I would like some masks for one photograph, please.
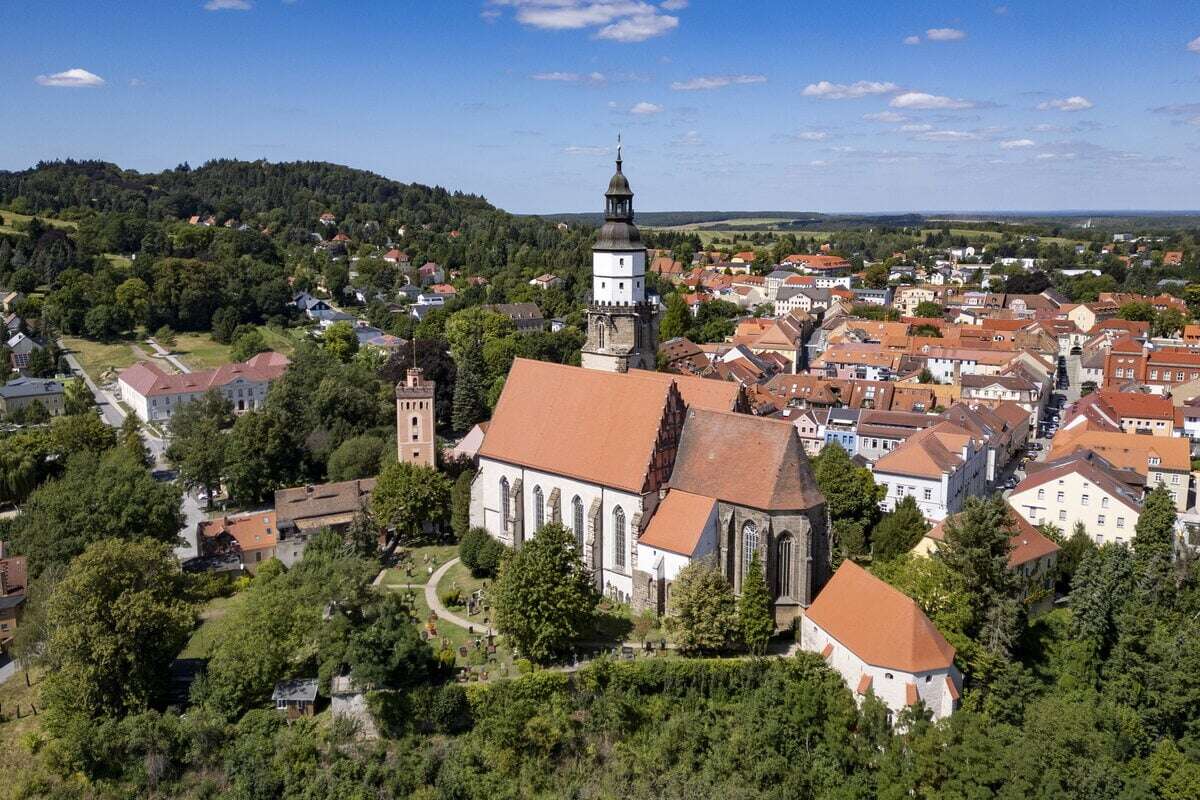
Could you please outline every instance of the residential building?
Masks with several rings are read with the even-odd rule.
[[[1077,417],[1099,415],[1115,427],[1125,432],[1167,437],[1174,436],[1175,418],[1175,408],[1170,397],[1138,392],[1124,392],[1111,389],[1101,389],[1083,397],[1067,409],[1061,424],[1062,429],[1070,428]]]
[[[1111,543],[1124,544],[1131,542],[1141,509],[1140,499],[1103,458],[1090,458],[1081,452],[1060,458],[1053,458],[1042,468],[1027,475],[1009,495],[1009,504],[1031,525],[1053,524],[1067,536],[1071,536],[1077,524],[1082,524],[1090,537],[1099,545]]]
[[[0,417],[9,416],[35,403],[39,404],[52,416],[59,416],[65,412],[64,388],[61,382],[51,379],[20,377],[0,386]]]
[[[518,333],[531,333],[544,331],[545,325],[545,320],[540,309],[534,302],[520,302],[518,303],[506,303],[487,305],[482,307],[507,317],[514,322]]]
[[[552,274],[547,273],[536,277],[528,282],[530,285],[543,290],[560,287],[563,283],[562,279]]]
[[[175,410],[185,404],[200,399],[211,390],[225,396],[237,415],[264,406],[269,385],[285,372],[290,360],[280,353],[266,352],[256,355],[245,362],[223,365],[214,369],[178,374],[167,373],[153,362],[142,361],[117,373],[120,399],[144,422],[168,421]]]
[[[936,424],[940,421],[939,417],[934,415],[901,411],[875,410],[864,410],[859,413],[856,435],[857,454],[872,463],[893,450],[915,433]]]
[[[847,559],[804,614],[800,624],[800,648],[821,655],[833,670],[839,673],[859,703],[871,692],[889,708],[889,722],[905,708],[922,703],[936,721],[957,710],[963,679],[954,664],[955,650],[913,600]]]
[[[1057,576],[1056,566],[1061,548],[1052,540],[1045,536],[1010,505],[1008,509],[1010,521],[1014,532],[1009,541],[1008,569],[1020,577],[1024,585],[1024,594],[1027,599],[1037,595],[1045,596],[1039,608],[1047,608],[1053,599],[1054,584]],[[953,516],[936,524],[912,550],[917,555],[930,556],[937,552],[945,540],[946,528]]]
[[[8,544],[4,541],[0,541],[0,655],[7,655],[10,645],[15,634],[24,605],[28,580],[27,559],[23,556],[15,556],[8,553]]]
[[[886,487],[886,495],[879,505],[889,512],[906,496],[912,496],[926,519],[936,522],[960,510],[968,497],[983,495],[987,489],[987,448],[966,429],[951,422],[944,421],[911,435],[904,443],[876,461],[873,470],[876,483]]]
[[[275,557],[278,535],[275,512],[271,510],[226,516],[200,522],[197,527],[197,539],[201,556],[236,561],[238,566],[251,574],[255,573],[262,562]]]
[[[376,479],[371,478],[316,485],[310,485],[277,490],[274,497],[275,514],[278,538],[275,555],[289,568],[302,559],[308,538],[326,528],[341,531],[347,530],[357,517],[368,510]]]
[[[24,371],[28,366],[31,355],[36,351],[44,349],[43,345],[35,339],[25,333],[17,333],[7,339],[6,346],[9,351],[11,368],[15,371]]]
[[[1132,470],[1142,477],[1147,491],[1158,485],[1164,485],[1174,496],[1178,512],[1187,510],[1191,476],[1190,440],[1179,437],[1158,437],[1090,429],[1087,425],[1077,429],[1059,432],[1049,456],[1053,459],[1068,455],[1078,450],[1091,450],[1119,469]]]
[[[424,286],[443,283],[445,279],[445,273],[442,267],[435,262],[427,262],[419,268],[418,274],[421,285]]]

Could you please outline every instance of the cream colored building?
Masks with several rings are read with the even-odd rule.
[[[1057,462],[1051,462],[1044,468],[1026,477],[1013,491],[1008,499],[1014,510],[1031,525],[1053,524],[1069,537],[1077,525],[1081,523],[1096,544],[1127,544],[1132,542],[1141,507],[1136,491],[1124,484],[1107,463],[1082,452]]]

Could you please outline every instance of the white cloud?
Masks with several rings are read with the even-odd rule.
[[[820,167],[827,166],[829,163],[825,160],[814,160],[809,162],[809,166]]]
[[[665,10],[672,11],[677,11],[685,9],[688,5],[688,0],[664,0],[659,6]]]
[[[597,38],[621,42],[640,42],[666,33],[678,26],[678,18],[673,16],[652,14],[630,17],[602,28],[597,34]]]
[[[568,155],[593,156],[599,156],[609,153],[609,148],[605,146],[577,146],[573,145],[564,148],[563,152]]]
[[[677,81],[672,83],[670,89],[677,91],[711,90],[733,85],[759,84],[767,82],[766,76],[758,74],[742,74],[738,75],[705,76],[693,78],[686,81]]]
[[[900,131],[909,133],[918,132],[923,132],[932,130],[933,126],[929,124],[908,124],[901,126]]]
[[[605,83],[607,79],[605,75],[599,72],[581,73],[556,71],[531,74],[530,78],[537,81],[578,83],[599,84]]]
[[[808,130],[793,134],[792,138],[802,141],[825,141],[829,136],[829,132],[821,130]]]
[[[1023,138],[1021,139],[1014,139],[1002,141],[1000,144],[1001,149],[1006,149],[1004,150],[1032,147],[1037,144],[1031,139]]]
[[[1073,96],[1066,98],[1047,101],[1038,104],[1037,110],[1057,110],[1069,112],[1081,111],[1092,108],[1094,104],[1086,98],[1081,96]]]
[[[960,29],[950,28],[934,28],[926,30],[926,38],[930,41],[956,41],[966,38],[966,33]]]
[[[908,45],[918,45],[922,42],[920,36],[915,35],[911,35],[906,37],[902,40],[903,44]]]
[[[130,79],[128,83],[130,87],[140,87],[145,85],[145,81],[143,79],[135,77]]]
[[[679,0],[666,0],[661,7],[641,0],[489,0],[488,6],[515,8],[515,17],[520,24],[543,30],[577,30],[597,27],[596,38],[622,42],[637,42],[665,34],[679,25],[678,17],[662,13],[661,10],[679,10],[687,5]]]
[[[940,96],[922,92],[905,92],[894,97],[889,104],[892,108],[902,108],[926,110],[963,109],[975,108],[977,104],[971,101],[944,96]]]
[[[672,140],[670,144],[674,146],[687,147],[696,147],[704,145],[704,141],[698,131],[694,130],[690,130]]]
[[[979,133],[973,132],[953,130],[933,130],[917,134],[914,138],[922,141],[943,142],[974,141],[981,138]]]
[[[1196,53],[1200,53],[1200,35],[1192,40],[1187,44],[1187,49],[1191,52]]]
[[[36,82],[42,86],[66,88],[94,88],[104,86],[106,82],[103,78],[87,70],[80,68],[72,68],[64,71],[48,75],[40,75],[35,78]]]
[[[1059,159],[1070,160],[1075,158],[1076,154],[1073,152],[1055,153],[1046,152],[1037,154],[1035,158],[1038,160],[1052,160]]]
[[[896,91],[899,87],[895,84],[890,82],[868,81],[860,81],[850,84],[838,84],[823,80],[817,83],[806,85],[801,95],[831,100],[860,98],[866,96],[884,94]]]
[[[253,4],[248,0],[207,0],[203,7],[209,11],[221,11],[225,10],[246,11],[251,10]]]
[[[630,109],[629,113],[637,115],[653,115],[663,112],[663,106],[645,101],[643,101],[636,104]]]
[[[906,121],[909,118],[904,115],[893,111],[883,111],[879,112],[868,113],[863,115],[864,120],[883,123],[898,123]]]

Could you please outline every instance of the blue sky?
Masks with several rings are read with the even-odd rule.
[[[872,210],[1200,209],[1200,3],[1168,0],[1086,3],[1040,0],[928,2],[790,0],[133,0],[108,3],[60,1],[6,9],[5,57],[0,60],[0,169],[18,169],[49,158],[92,157],[147,171],[219,157],[327,160],[376,171],[391,177],[479,193],[515,212],[599,211],[619,130],[624,135],[626,166],[641,210]]]

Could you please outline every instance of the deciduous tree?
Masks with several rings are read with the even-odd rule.
[[[719,571],[700,561],[693,561],[681,570],[672,585],[667,623],[674,642],[681,651],[693,653],[714,653],[728,650],[736,646],[738,627],[738,610],[732,587]]]
[[[548,663],[565,655],[592,627],[597,596],[591,577],[576,550],[574,536],[562,525],[550,524],[541,528],[532,539],[528,540],[503,563],[492,594],[492,600],[498,629],[506,635],[520,654],[538,663]]]
[[[775,630],[774,617],[771,606],[771,601],[757,552],[753,556],[747,572],[743,579],[741,595],[738,599],[738,627],[742,642],[750,653],[761,656],[765,654],[767,645]]]

